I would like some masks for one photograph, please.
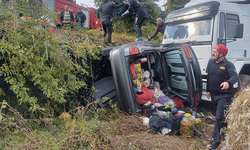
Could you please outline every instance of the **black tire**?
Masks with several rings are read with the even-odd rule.
[[[102,53],[101,51],[102,55],[103,56],[109,56],[110,51],[113,49],[119,47],[117,46],[113,47],[110,47],[102,49]]]
[[[250,83],[250,75],[244,74],[240,74],[239,76],[238,87],[237,88],[233,88],[233,92],[231,96],[232,97],[237,96],[237,93],[242,89],[247,88],[247,87]]]
[[[247,88],[247,87],[250,83],[250,75],[242,74],[240,74],[239,77],[239,89]]]

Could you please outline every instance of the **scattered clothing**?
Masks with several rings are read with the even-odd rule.
[[[139,104],[145,104],[149,101],[151,101],[153,104],[155,101],[153,97],[154,96],[152,91],[147,88],[143,86],[141,87],[141,91],[144,93],[140,94],[136,94],[137,100]]]
[[[163,104],[169,102],[167,101],[171,100],[168,96],[162,95],[161,97],[160,95],[158,100],[163,106]]]
[[[176,107],[180,107],[184,109],[184,105],[181,99],[177,97],[170,97],[170,99],[174,101],[176,105]]]
[[[155,101],[158,101],[160,96],[165,96],[163,92],[159,89],[157,88],[153,88],[155,89],[149,89],[153,92]]]
[[[172,113],[170,108],[165,108],[164,106],[160,106],[162,107],[155,108],[149,112],[150,116],[151,116],[149,120],[149,127],[156,133],[166,134],[166,133],[162,131],[166,131],[162,129],[166,128],[171,131],[167,133],[168,135],[169,134],[180,129],[180,123],[184,114],[181,114],[174,116],[175,113]],[[160,113],[159,115],[159,110],[162,111],[166,111],[164,112],[169,113],[169,117],[167,118],[163,117]],[[181,107],[180,110],[182,111]]]

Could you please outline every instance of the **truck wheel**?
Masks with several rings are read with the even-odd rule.
[[[239,75],[239,81],[240,79],[239,83],[240,81],[239,85],[239,89],[246,88],[250,83],[250,75],[242,74]]]
[[[250,75],[244,74],[240,74],[239,76],[238,87],[237,88],[233,88],[233,92],[231,96],[233,97],[238,95],[234,95],[236,94],[242,89],[246,88],[250,83]]]

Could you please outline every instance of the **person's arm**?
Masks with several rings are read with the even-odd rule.
[[[113,3],[113,7],[115,8],[119,8],[125,5],[123,4],[125,3],[115,4]]]
[[[228,79],[227,81],[229,85],[229,86],[233,86],[233,84],[235,84],[238,80],[237,72],[235,67],[234,64],[230,63],[229,65],[228,72],[230,79],[229,77],[229,81]]]
[[[210,62],[213,60],[209,60],[208,64],[207,65],[206,71],[207,75],[207,81],[206,88],[207,92],[206,95],[209,100],[211,96],[210,94],[209,85],[209,72]]]
[[[76,22],[79,22],[79,18],[78,13],[76,13],[75,18],[76,18]]]
[[[72,23],[74,22],[74,17],[73,12],[68,11],[70,12],[70,15]]]
[[[157,26],[153,34],[151,35],[151,39],[152,39],[159,33],[158,28],[158,26]]]
[[[62,24],[63,21],[64,11],[62,11],[60,15],[60,20]]]
[[[86,16],[83,12],[83,24],[86,20]]]
[[[97,11],[97,19],[101,18],[100,17],[100,12],[102,11],[102,7],[100,7]]]
[[[134,6],[135,2],[134,0],[129,0],[129,7],[127,11],[124,13],[128,14],[128,13],[133,11],[133,8],[132,7]]]

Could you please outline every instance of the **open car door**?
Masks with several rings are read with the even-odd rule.
[[[193,50],[190,46],[186,45],[182,45],[174,48],[173,47],[162,52],[163,58],[163,62],[167,63],[166,64],[168,74],[167,83],[170,91],[181,98],[181,99],[190,103],[192,107],[196,107],[198,105],[202,95],[202,77],[200,67],[196,56]]]

